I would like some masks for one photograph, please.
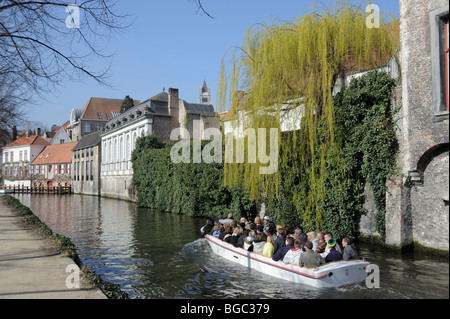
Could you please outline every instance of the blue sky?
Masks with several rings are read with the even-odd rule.
[[[214,105],[217,96],[220,65],[223,56],[232,46],[241,46],[243,38],[248,28],[267,19],[278,18],[291,21],[305,13],[313,1],[289,0],[203,0],[204,6],[215,19],[210,18],[197,12],[193,3],[186,0],[118,0],[117,6],[118,12],[132,15],[126,22],[131,23],[130,27],[99,44],[108,53],[115,53],[111,61],[112,65],[109,71],[109,80],[114,88],[102,86],[89,79],[82,82],[65,81],[58,86],[55,91],[37,99],[37,104],[26,106],[29,120],[42,122],[49,127],[54,124],[61,125],[69,119],[72,108],[82,108],[90,97],[99,97],[123,99],[127,94],[136,100],[145,100],[171,87],[180,89],[180,98],[190,102],[197,102],[200,88],[204,79],[211,88]],[[379,6],[382,11],[387,11],[399,16],[399,8],[398,1],[381,0],[372,2]],[[96,62],[93,68],[103,67]],[[326,4],[333,1],[322,0]]]

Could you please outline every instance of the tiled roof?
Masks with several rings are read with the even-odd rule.
[[[4,147],[15,147],[19,146],[38,145],[49,145],[49,144],[46,140],[41,137],[37,135],[33,135],[35,136],[27,137],[22,137]]]
[[[50,142],[51,145],[54,141],[54,140],[57,136],[61,130],[62,129],[66,130],[66,128],[70,125],[70,121],[68,121],[56,130],[54,131],[55,135],[54,136]]]
[[[101,140],[100,132],[97,132],[86,135],[79,141],[77,146],[72,150],[74,151],[84,149],[90,147],[96,146],[100,144]]]
[[[124,99],[118,99],[98,98],[92,97],[86,104],[83,108],[82,112],[83,112],[80,118],[83,120],[100,120],[98,114],[102,115],[101,116],[101,120],[108,120],[105,114],[108,114],[110,120],[114,118],[114,113],[120,113],[121,107]],[[141,101],[135,100],[134,103],[135,106],[141,103],[139,102]]]
[[[46,147],[37,157],[33,162],[32,165],[42,165],[53,164],[70,163],[72,160],[72,150],[77,146],[78,142],[69,143],[56,145],[51,145]]]

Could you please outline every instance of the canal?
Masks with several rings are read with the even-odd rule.
[[[36,195],[17,194],[17,198],[28,207],[55,232],[70,237],[76,246],[82,262],[107,281],[119,284],[122,290],[128,293],[131,298],[171,298],[212,298],[216,299],[233,298],[253,298],[297,299],[312,298],[449,298],[449,265],[448,258],[433,258],[411,254],[403,255],[376,245],[358,247],[359,256],[380,267],[380,279],[381,287],[377,289],[369,289],[363,284],[353,284],[341,288],[317,289],[278,280],[244,268],[213,255],[205,239],[199,239],[199,229],[204,225],[205,220],[139,208],[135,204],[117,200],[78,195],[70,196]]]

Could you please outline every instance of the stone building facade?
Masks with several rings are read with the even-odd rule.
[[[135,192],[133,184],[133,171],[131,159],[131,155],[135,148],[137,139],[142,136],[154,134],[162,143],[170,141],[173,130],[180,129],[177,138],[184,138],[183,132],[188,132],[193,137],[193,128],[192,122],[201,123],[200,135],[204,137],[204,130],[213,127],[219,127],[213,105],[201,103],[189,103],[179,98],[179,90],[171,87],[168,92],[163,92],[143,102],[124,113],[117,116],[106,124],[105,129],[101,135],[102,152],[101,157],[101,195],[104,196],[135,201]]]
[[[101,142],[100,131],[84,136],[72,151],[72,189],[74,193],[79,194],[94,195],[99,196],[101,193],[100,169],[101,165]]]
[[[400,0],[400,25],[402,84],[402,106],[399,116],[398,138],[399,142],[398,175],[388,182],[386,221],[386,242],[397,247],[406,247],[418,244],[425,247],[448,252],[449,246],[449,111],[448,102],[448,34],[449,9],[447,0]]]

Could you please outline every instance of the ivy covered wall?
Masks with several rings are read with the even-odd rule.
[[[281,136],[281,152],[289,152],[288,156],[280,154],[281,160],[279,170],[281,181],[279,191],[270,193],[265,197],[266,213],[275,218],[276,222],[293,227],[301,224],[306,231],[315,230],[332,231],[337,239],[345,236],[358,237],[358,217],[364,213],[365,185],[370,185],[374,194],[374,200],[378,213],[373,223],[383,238],[385,231],[385,212],[386,180],[394,172],[397,149],[394,115],[398,108],[392,105],[392,96],[395,83],[385,72],[371,72],[351,83],[349,88],[334,96],[334,131],[338,147],[331,149],[325,155],[325,162],[318,156],[312,157],[308,146],[300,144],[301,139],[295,139],[293,134],[305,134],[301,131],[285,133]],[[148,136],[139,139],[132,158],[134,170],[134,183],[138,192],[138,205],[191,216],[197,216],[221,218],[231,212],[237,218],[241,216],[252,217],[256,215],[256,206],[242,190],[226,188],[223,183],[224,169],[223,164],[183,164],[173,164],[170,158],[170,150],[173,144],[159,144],[155,137]],[[311,187],[325,187],[324,196],[318,198],[318,205],[322,208],[319,212],[308,210]],[[314,147],[321,148],[321,143],[326,143],[329,137],[328,122],[317,126],[318,144]],[[326,177],[324,183],[314,184],[312,170],[324,170]],[[293,141],[297,143],[295,151],[284,149],[282,145],[292,145]],[[300,154],[309,158],[305,165],[299,165]]]

